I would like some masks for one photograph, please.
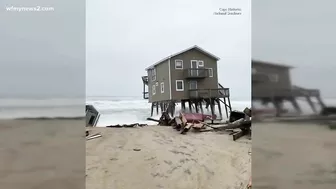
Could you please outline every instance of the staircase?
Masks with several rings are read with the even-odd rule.
[[[148,76],[142,76],[143,86],[143,99],[148,99],[149,97],[148,91],[146,91],[146,85],[148,88],[148,84],[149,80],[148,82]]]

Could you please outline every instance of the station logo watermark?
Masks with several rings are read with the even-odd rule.
[[[242,9],[240,8],[219,8],[217,11],[213,12],[213,15],[226,16],[237,16],[242,15]]]
[[[10,12],[51,12],[55,10],[54,7],[37,6],[29,6],[31,7],[25,6],[6,6],[5,9],[5,11]]]

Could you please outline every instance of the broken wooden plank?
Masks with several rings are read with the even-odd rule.
[[[187,125],[187,120],[183,114],[181,113],[180,112],[180,117],[182,122],[184,126]]]
[[[192,128],[199,129],[203,128],[205,125],[201,123],[195,123],[197,124],[193,124],[192,127]]]
[[[251,121],[249,120],[242,120],[241,122],[232,123],[225,125],[221,126],[217,126],[213,128],[224,130],[231,129],[242,129],[251,127]]]
[[[90,140],[101,137],[103,136],[99,133],[86,137],[87,140]]]
[[[182,128],[181,134],[185,134],[189,131],[193,124],[188,124]]]
[[[152,118],[148,117],[150,118],[147,118],[147,120],[157,122],[158,122],[159,124],[160,120]]]
[[[174,120],[176,125],[182,125],[183,124],[181,119],[179,117],[175,117]]]
[[[199,132],[207,132],[216,131],[212,128],[206,127],[207,128],[200,129]]]
[[[232,135],[233,137],[233,141],[235,141],[240,138],[246,134],[246,131],[242,130]]]

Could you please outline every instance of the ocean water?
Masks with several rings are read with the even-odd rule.
[[[151,104],[146,100],[140,98],[134,97],[87,97],[87,103],[92,105],[99,111],[101,115],[99,120],[96,126],[104,126],[118,124],[123,124],[142,123],[153,124],[153,122],[145,120],[150,116]],[[250,101],[231,101],[231,103],[233,110],[242,110],[246,107],[250,107],[251,105]],[[180,104],[178,104],[176,108],[176,115],[181,109]],[[153,118],[158,118],[161,116],[154,113]],[[224,107],[222,107],[223,116],[225,119]],[[205,113],[211,113],[205,110]]]
[[[85,109],[84,105],[85,103],[85,99],[75,98],[0,98],[0,119],[5,119],[28,118],[64,118],[81,117],[85,116]]]
[[[85,116],[85,104],[90,104],[96,107],[101,114],[98,124],[98,126],[104,126],[118,124],[145,123],[149,124],[154,123],[146,120],[150,115],[150,103],[140,97],[97,97],[87,97],[87,99],[63,98],[47,98],[43,99],[23,98],[0,98],[0,119],[32,118],[60,118],[83,117]],[[231,100],[232,110],[242,110],[246,107],[251,107],[251,101],[239,101]],[[313,113],[307,102],[302,99],[299,103],[305,114],[309,114]],[[325,99],[324,102],[330,106],[336,106],[336,99]],[[285,107],[290,111],[295,111],[290,104],[286,102]],[[223,118],[226,119],[224,108],[222,106]],[[180,105],[178,105],[176,109],[177,114],[180,110]],[[153,118],[157,118],[161,115],[154,115]],[[205,109],[205,113],[209,113]],[[269,108],[272,108],[271,104]]]

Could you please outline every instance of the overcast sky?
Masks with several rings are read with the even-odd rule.
[[[87,19],[87,50],[86,89],[88,95],[128,96],[141,96],[143,88],[141,77],[146,74],[145,68],[165,57],[195,45],[197,45],[222,59],[218,62],[219,74],[219,82],[226,87],[231,87],[232,99],[250,99],[251,88],[250,59],[251,44],[250,29],[250,0],[221,0],[203,1],[187,0],[183,1],[177,0],[164,1],[150,0],[139,1],[129,0],[118,1],[102,0],[87,1],[86,15]],[[225,16],[213,15],[214,12],[218,12],[220,8],[242,8],[242,16]]]
[[[336,27],[335,23],[336,13],[335,9],[336,5],[336,1],[326,0],[313,1],[299,0],[257,0],[252,2],[252,57],[256,59],[282,63],[297,67],[292,70],[292,82],[297,85],[309,88],[319,88],[324,97],[336,98],[336,87],[333,83],[336,79],[336,54],[335,50],[336,40]]]
[[[214,1],[163,1],[149,0],[137,1],[95,0],[87,1],[86,10],[86,57],[85,56],[85,14],[83,1],[77,0],[72,2],[57,0],[50,1],[40,0],[2,0],[0,14],[0,64],[1,96],[8,95],[83,95],[85,91],[84,63],[86,58],[86,89],[88,95],[131,96],[141,96],[142,90],[141,76],[145,74],[145,68],[164,57],[193,45],[197,45],[220,57],[219,66],[219,82],[231,89],[233,98],[248,99],[250,95],[250,14],[248,0]],[[328,0],[313,1],[297,0],[259,0],[252,3],[252,40],[253,58],[292,65],[296,67],[293,71],[293,83],[303,87],[320,88],[324,97],[336,97],[335,87],[329,84],[335,80],[336,60],[335,46],[336,42],[335,11],[336,2]],[[5,6],[12,6],[51,6],[56,9],[52,12],[5,12]],[[220,8],[242,8],[243,16],[217,16],[212,14]]]
[[[20,96],[45,97],[54,96],[85,96],[85,6],[81,0],[72,0],[70,4],[67,0],[27,0],[0,0],[0,97],[5,96],[9,97]],[[43,12],[28,12],[6,11],[6,7],[13,7],[52,7],[55,11]]]

